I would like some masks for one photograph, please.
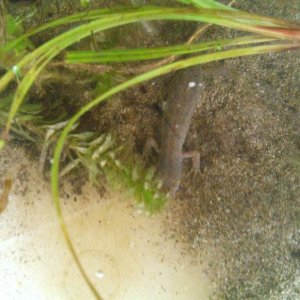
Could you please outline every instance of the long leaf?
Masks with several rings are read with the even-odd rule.
[[[172,8],[162,7],[158,8],[148,7],[135,8],[127,7],[115,9],[103,9],[90,11],[76,14],[53,21],[43,25],[38,28],[30,30],[24,35],[15,40],[0,47],[0,55],[11,50],[25,39],[33,35],[57,26],[64,25],[71,23],[77,22],[90,21],[118,14],[127,14],[133,11],[147,12],[145,16],[145,20],[171,19],[167,16],[172,12],[175,13],[182,14],[182,18],[176,18],[178,19],[187,20],[187,13],[192,13],[190,8]],[[259,26],[293,28],[293,24],[286,21],[280,20],[273,18],[269,18],[234,10],[233,8],[226,6],[215,1],[201,1],[203,5],[197,5],[198,9],[194,8],[192,12],[205,15],[206,13],[209,15],[214,11],[218,16],[220,18],[227,13],[227,19],[231,18],[240,21],[239,26],[241,26],[245,21],[247,25]],[[192,3],[194,4],[199,1],[185,1],[183,0],[179,2]],[[230,26],[230,25],[214,23],[211,19],[212,23],[224,26]],[[241,27],[235,27],[233,28],[242,29]],[[206,20],[198,20],[204,22]],[[266,20],[268,24],[265,24]],[[164,14],[166,14],[164,19]]]
[[[177,0],[175,1],[187,4],[190,4],[196,7],[201,8],[218,9],[235,10],[234,8],[225,5],[213,0]]]
[[[122,49],[95,51],[68,51],[65,58],[65,63],[111,63],[122,62],[137,61],[162,58],[172,55],[183,55],[196,53],[209,50],[220,50],[229,46],[235,46],[249,44],[254,44],[272,41],[276,39],[260,36],[256,36],[253,35],[239,38],[222,40],[218,40],[211,42],[187,45],[180,45],[157,48],[124,49]]]
[[[287,38],[286,30],[294,32],[292,36],[287,37],[300,40],[300,26],[292,25],[285,21],[277,21],[274,23],[274,19],[254,16],[244,13],[239,13],[220,10],[195,9],[151,8],[144,9],[132,10],[126,13],[112,13],[98,20],[77,27],[65,33],[60,35],[41,46],[27,55],[19,62],[17,67],[21,69],[32,62],[32,71],[28,73],[24,76],[23,80],[29,83],[35,82],[34,81],[43,68],[47,63],[65,48],[87,36],[92,32],[98,32],[110,28],[142,20],[169,19],[177,20],[180,19],[194,21],[202,21],[235,28],[240,28],[243,30],[256,32],[270,36],[274,36],[278,38]],[[26,94],[30,86],[29,84],[25,83],[19,86],[17,90],[15,99],[7,123],[5,133],[7,136],[14,117]],[[13,71],[9,71],[0,79],[0,92],[4,89],[9,82],[13,79],[14,75]],[[274,30],[269,30],[270,24],[283,26],[287,26]],[[260,27],[251,25],[253,24],[260,24]]]

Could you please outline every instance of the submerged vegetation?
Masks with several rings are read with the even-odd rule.
[[[63,220],[59,199],[59,177],[82,165],[88,171],[89,177],[93,182],[99,181],[99,175],[104,174],[113,185],[125,186],[152,213],[163,206],[167,198],[160,190],[161,183],[155,177],[155,169],[144,170],[141,163],[123,161],[125,147],[117,145],[111,133],[98,134],[88,131],[74,131],[78,126],[80,118],[96,106],[120,92],[145,81],[168,73],[195,65],[231,58],[300,48],[300,25],[282,20],[245,13],[212,0],[179,0],[186,6],[182,7],[147,7],[88,10],[88,1],[80,1],[87,11],[53,21],[24,33],[20,21],[2,11],[2,22],[6,29],[5,37],[0,48],[0,67],[6,71],[0,80],[0,93],[2,93],[0,105],[0,123],[3,128],[0,146],[4,146],[12,133],[32,141],[43,141],[41,152],[41,169],[43,169],[47,157],[52,153],[53,161],[51,168],[51,182],[53,198],[67,243],[83,276],[97,299],[102,299],[98,292],[91,283],[80,263]],[[95,63],[107,64],[158,59],[166,59],[161,61],[158,68],[149,64],[147,71],[114,86],[109,76],[105,88],[99,88],[97,97],[80,108],[78,112],[72,115],[59,115],[56,119],[45,117],[42,104],[25,102],[32,86],[38,86],[43,71],[51,73],[46,67],[55,59],[56,64],[91,64],[96,67]],[[182,20],[208,23],[252,33],[242,37],[199,43],[150,48],[126,49],[108,49],[101,51],[67,51],[69,47],[89,36],[121,25],[150,20]],[[77,23],[74,27],[58,35],[36,48],[29,39],[34,35],[47,30],[71,23]],[[196,54],[198,55],[174,61],[179,55]],[[59,56],[63,51],[65,56]]]

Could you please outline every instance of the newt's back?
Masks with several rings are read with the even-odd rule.
[[[203,80],[205,75],[202,71],[200,66],[196,66],[191,68],[179,71],[175,73],[170,82],[168,89],[168,93],[166,106],[164,110],[164,115],[161,128],[161,147],[159,163],[159,170],[163,180],[165,188],[169,190],[171,194],[175,194],[179,186],[181,180],[182,164],[182,149],[191,121],[195,106],[201,96],[201,91],[204,87]]]

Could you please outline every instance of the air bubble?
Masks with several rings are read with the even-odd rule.
[[[104,278],[104,274],[101,270],[97,270],[99,271],[96,271],[95,276],[99,279],[103,279]]]

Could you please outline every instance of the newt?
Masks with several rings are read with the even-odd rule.
[[[191,157],[193,158],[193,166],[196,170],[196,171],[200,169],[200,156],[199,152],[195,151],[183,153],[183,147],[190,125],[195,107],[201,96],[201,92],[204,87],[204,80],[205,74],[199,66],[177,71],[171,79],[169,84],[166,105],[163,114],[161,129],[161,141],[160,145],[158,170],[163,182],[163,186],[173,196],[175,195],[180,185],[182,174],[182,163],[184,158]]]

